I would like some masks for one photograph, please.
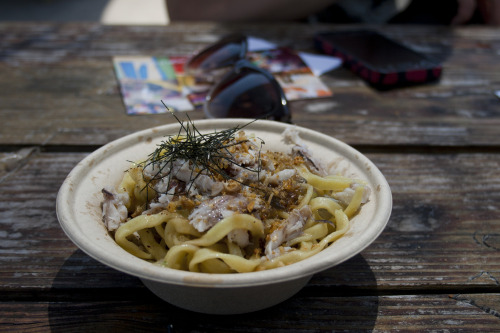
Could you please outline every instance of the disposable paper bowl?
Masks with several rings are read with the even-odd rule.
[[[326,135],[305,128],[297,127],[300,135],[315,156],[327,162],[333,161],[341,174],[365,180],[372,190],[369,200],[352,220],[349,231],[327,248],[306,260],[283,267],[257,272],[229,274],[212,274],[180,271],[159,266],[133,256],[117,245],[102,223],[100,204],[102,200],[101,188],[114,187],[120,182],[124,171],[130,167],[130,161],[144,159],[166,135],[178,134],[180,124],[170,124],[134,133],[112,142],[93,152],[76,165],[62,184],[57,199],[57,214],[61,226],[67,235],[81,250],[102,263],[127,274],[139,277],[149,289],[165,301],[182,308],[198,312],[214,314],[231,314],[251,312],[269,307],[284,301],[300,290],[314,274],[346,261],[363,250],[379,236],[388,221],[392,207],[392,197],[388,183],[376,166],[366,157],[345,143]],[[245,133],[253,133],[265,141],[264,150],[288,151],[291,147],[282,143],[281,134],[290,125],[271,121],[258,120],[245,128]],[[244,125],[252,121],[247,119],[217,119],[195,121],[195,126],[202,132],[210,132]]]

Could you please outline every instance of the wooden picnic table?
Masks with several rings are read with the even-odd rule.
[[[439,60],[444,65],[441,80],[436,83],[383,91],[375,90],[345,68],[339,68],[320,77],[334,93],[332,97],[291,102],[293,123],[336,137],[359,150],[374,162],[386,177],[393,193],[393,211],[387,227],[377,240],[360,254],[338,266],[315,275],[307,286],[292,298],[272,308],[254,313],[230,316],[203,315],[186,311],[163,302],[146,289],[139,279],[116,271],[87,256],[68,239],[60,227],[55,212],[56,195],[67,174],[86,155],[110,141],[139,130],[176,121],[170,114],[126,116],[111,58],[120,55],[172,55],[189,54],[231,32],[242,32],[302,51],[314,51],[313,36],[317,31],[353,29],[349,26],[292,23],[256,24],[176,23],[166,26],[107,26],[91,23],[32,23],[0,22],[0,331],[92,331],[231,332],[402,331],[475,332],[500,331],[500,98],[494,94],[500,90],[500,29],[486,26],[368,26]],[[202,111],[190,111],[191,119],[203,118]]]

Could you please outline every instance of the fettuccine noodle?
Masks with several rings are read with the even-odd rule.
[[[338,175],[329,175],[322,163],[311,156],[306,146],[302,144],[296,133],[291,130],[284,133],[285,142],[293,144],[290,153],[261,151],[259,140],[240,131],[220,142],[217,149],[208,153],[209,158],[201,161],[175,155],[174,151],[192,139],[189,135],[176,137],[170,141],[170,145],[159,146],[155,156],[129,169],[116,189],[110,190],[104,189],[103,220],[118,245],[131,254],[139,258],[174,269],[208,273],[239,273],[270,269],[295,263],[320,252],[345,234],[349,228],[350,221],[369,198],[370,188],[361,181]],[[207,145],[208,136],[196,141],[197,145]]]

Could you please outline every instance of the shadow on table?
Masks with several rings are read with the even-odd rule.
[[[53,282],[51,292],[52,297],[48,306],[48,314],[51,332],[79,331],[84,332],[118,331],[151,332],[205,332],[209,331],[228,332],[238,332],[261,331],[265,332],[302,331],[362,331],[371,332],[375,324],[378,311],[378,296],[364,296],[352,283],[360,273],[362,277],[362,284],[376,285],[375,277],[368,264],[360,254],[347,262],[317,275],[311,281],[302,291],[288,300],[271,308],[247,314],[225,316],[200,314],[177,308],[159,299],[143,286],[140,280],[107,267],[89,257],[78,249],[63,264]],[[352,268],[356,269],[354,275],[345,273]]]

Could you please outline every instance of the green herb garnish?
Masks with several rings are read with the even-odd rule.
[[[158,145],[154,152],[150,154],[145,162],[139,164],[143,169],[149,166],[153,166],[153,170],[158,170],[150,180],[144,177],[147,184],[146,186],[150,186],[152,182],[168,176],[167,195],[170,188],[172,177],[168,175],[163,175],[163,168],[169,168],[169,173],[173,171],[174,161],[179,160],[183,160],[190,164],[191,175],[190,176],[190,187],[196,179],[202,175],[207,175],[215,180],[219,176],[226,180],[233,180],[243,185],[250,186],[245,184],[241,181],[232,177],[227,172],[229,165],[235,165],[246,170],[259,174],[261,170],[260,149],[258,156],[258,167],[255,169],[237,163],[229,148],[235,146],[248,142],[248,140],[244,140],[236,141],[235,134],[239,131],[255,121],[255,120],[242,126],[237,126],[227,129],[204,134],[200,133],[193,122],[187,114],[188,121],[184,123],[171,111],[172,114],[179,123],[180,127],[179,132],[175,135],[170,135]],[[261,147],[264,142],[261,138]],[[188,187],[185,192],[190,192]]]

